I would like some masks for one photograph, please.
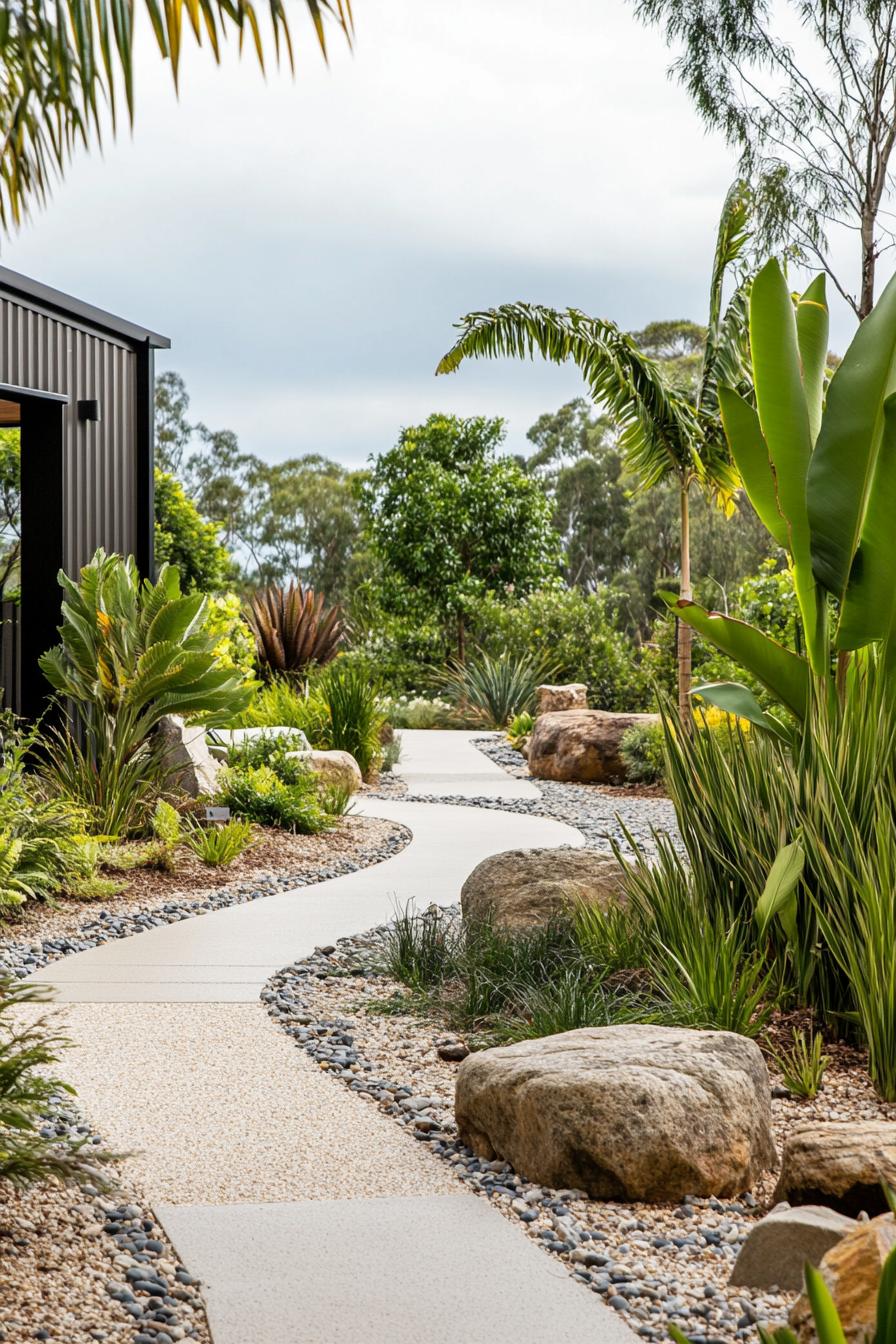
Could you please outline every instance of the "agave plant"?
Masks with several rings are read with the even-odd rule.
[[[344,627],[341,609],[338,604],[326,609],[324,596],[293,582],[287,587],[273,586],[255,593],[250,600],[247,617],[255,638],[259,662],[266,676],[301,674],[312,665],[324,666],[334,658],[344,637]]]
[[[455,704],[473,712],[490,728],[503,730],[511,719],[532,709],[538,685],[550,678],[556,670],[545,658],[533,655],[519,660],[504,652],[496,657],[481,650],[463,664],[453,664],[441,676],[442,687]]]

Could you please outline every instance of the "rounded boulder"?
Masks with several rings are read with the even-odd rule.
[[[578,1030],[474,1053],[461,1063],[457,1076],[455,1113],[460,1137],[482,1159],[508,1161],[524,1178],[550,1187],[582,1189],[596,1199],[653,1202],[680,1200],[685,1196],[733,1196],[750,1189],[776,1159],[770,1124],[770,1091],[765,1061],[756,1043],[733,1033],[637,1025]]]
[[[343,788],[353,793],[360,789],[363,782],[362,774],[356,760],[349,752],[341,750],[324,751],[314,750],[307,757],[307,762],[311,769],[325,786]]]
[[[536,778],[561,782],[602,783],[624,782],[626,771],[620,751],[622,738],[627,729],[640,724],[659,723],[659,716],[654,714],[626,714],[584,709],[569,710],[540,714],[536,719],[529,743],[528,759],[530,774]]]
[[[500,928],[515,931],[541,926],[567,913],[579,902],[604,908],[622,899],[623,868],[614,857],[583,849],[562,850],[541,848],[505,851],[488,857],[473,870],[462,886],[461,903],[463,917],[468,923],[489,922]]]

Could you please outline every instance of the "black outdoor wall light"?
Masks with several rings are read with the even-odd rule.
[[[78,420],[86,422],[101,422],[101,415],[100,402],[96,399],[86,399],[77,401],[77,406]]]

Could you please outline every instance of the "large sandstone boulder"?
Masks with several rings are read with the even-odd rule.
[[[582,709],[587,709],[587,686],[583,683],[560,684],[541,684],[536,691],[537,714],[542,715],[548,713]]]
[[[160,720],[157,729],[163,759],[167,768],[171,771],[171,781],[192,798],[216,793],[221,763],[213,758],[207,745],[205,728],[200,725],[187,726],[181,716],[167,715]]]
[[[822,1258],[820,1268],[839,1314],[847,1344],[866,1344],[874,1335],[878,1291],[884,1262],[896,1245],[896,1226],[892,1214],[886,1214],[867,1222],[862,1222]],[[801,1344],[819,1344],[808,1299],[804,1293],[791,1310],[789,1321]]]
[[[858,1225],[854,1220],[822,1206],[806,1206],[798,1208],[783,1206],[772,1211],[752,1227],[738,1255],[729,1281],[730,1285],[769,1290],[775,1288],[785,1291],[800,1291],[804,1285],[804,1267],[807,1262],[817,1267],[824,1256]]]
[[[586,850],[530,849],[503,851],[482,861],[466,879],[461,892],[461,905],[464,919],[469,922],[489,921],[504,929],[521,930],[545,924],[569,911],[578,902],[597,905],[603,910],[622,895],[622,869],[616,858]]]
[[[528,760],[530,773],[536,778],[566,782],[588,782],[619,783],[625,779],[625,766],[620,753],[621,738],[627,729],[638,724],[659,722],[659,716],[651,714],[619,714],[596,710],[582,709],[543,714],[536,718],[529,744]]]
[[[735,1195],[749,1189],[776,1158],[770,1128],[769,1082],[764,1059],[756,1043],[732,1033],[636,1025],[578,1030],[474,1053],[459,1066],[456,1087],[456,1117],[461,1139],[483,1158],[507,1160],[525,1178],[551,1187],[582,1189],[599,1199],[665,1202],[691,1195]]]
[[[785,1141],[780,1174],[775,1197],[793,1204],[822,1204],[852,1216],[864,1211],[870,1214],[883,1213],[888,1208],[880,1182],[896,1186],[896,1123],[881,1121],[850,1121],[825,1123],[801,1127],[793,1131]]]
[[[349,752],[340,750],[326,751],[312,750],[307,757],[308,764],[323,785],[342,788],[352,793],[356,792],[363,783],[362,773],[355,759]]]

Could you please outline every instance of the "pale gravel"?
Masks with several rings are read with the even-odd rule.
[[[65,1077],[76,1087],[81,1107],[112,1148],[133,1153],[122,1165],[126,1179],[152,1192],[153,1201],[175,1204],[285,1201],[418,1194],[455,1194],[457,1188],[446,1168],[426,1151],[408,1143],[389,1120],[371,1108],[359,1108],[353,1097],[332,1085],[319,1068],[278,1031],[258,1004],[122,1004],[69,1004],[58,1008],[63,1028],[74,1041],[89,1041],[88,1052],[74,1046],[66,1055]]]
[[[136,1197],[133,1188],[98,1197],[78,1188],[64,1188],[54,1183],[40,1183],[20,1192],[7,1185],[0,1185],[0,1339],[5,1344],[25,1344],[35,1340],[40,1329],[59,1344],[130,1344],[140,1328],[107,1291],[107,1284],[123,1280],[123,1260],[113,1239],[103,1232],[104,1208],[119,1202],[131,1205]],[[200,1298],[194,1304],[181,1300],[176,1309],[183,1329],[192,1329],[192,1344],[212,1344]],[[162,1228],[156,1222],[151,1235],[163,1243],[164,1251],[152,1260],[151,1271],[164,1274],[173,1282],[179,1260]],[[141,1197],[140,1207],[149,1207]]]
[[[705,1314],[704,1326],[710,1338],[754,1337],[753,1322],[781,1323],[796,1295],[728,1288],[728,1279],[736,1251],[750,1227],[772,1206],[776,1174],[769,1171],[756,1189],[757,1205],[753,1210],[735,1201],[693,1201],[694,1220],[682,1219],[681,1205],[625,1204],[567,1197],[563,1200],[582,1227],[596,1230],[602,1239],[598,1249],[632,1270],[632,1277],[666,1285],[687,1312]],[[353,1049],[372,1066],[373,1076],[395,1082],[437,1103],[435,1110],[452,1119],[457,1064],[438,1058],[437,1042],[457,1038],[437,1015],[376,1011],[385,1001],[408,995],[405,987],[380,974],[374,978],[346,975],[345,967],[367,959],[377,941],[374,933],[344,940],[334,954],[326,959],[334,974],[325,980],[313,974],[295,984],[315,1021],[343,1021],[353,1040]],[[812,1100],[772,1096],[772,1130],[779,1152],[788,1133],[801,1124],[864,1119],[896,1120],[896,1107],[876,1097],[861,1053],[848,1047],[832,1046],[833,1063],[818,1096]],[[653,1247],[651,1239],[679,1237],[697,1227],[718,1228],[729,1253],[721,1255],[711,1246]],[[538,1242],[553,1220],[547,1211],[534,1222],[521,1224],[508,1199],[493,1201],[500,1210]],[[744,1312],[748,1317],[739,1331],[733,1328]],[[782,1082],[771,1067],[772,1085]],[[685,1333],[696,1330],[692,1317]],[[307,962],[318,966],[320,957]]]

